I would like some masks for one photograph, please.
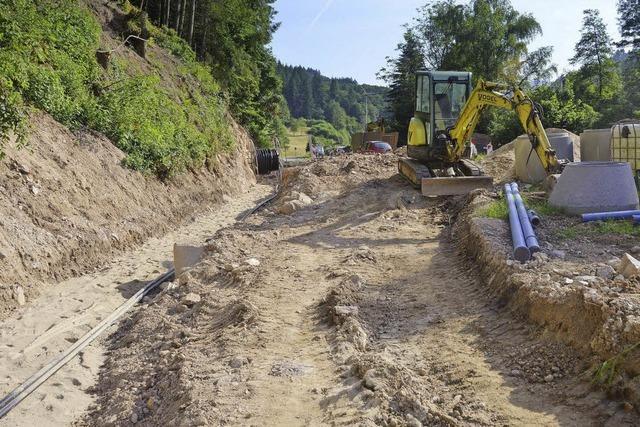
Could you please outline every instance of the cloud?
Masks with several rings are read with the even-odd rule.
[[[325,3],[322,8],[319,12],[314,18],[309,25],[307,29],[307,31],[308,31],[312,30],[320,19],[326,12],[331,6],[334,2],[334,0],[325,0]]]

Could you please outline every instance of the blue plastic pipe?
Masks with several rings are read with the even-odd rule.
[[[512,193],[515,200],[516,207],[521,225],[526,244],[531,254],[538,252],[541,250],[534,230],[529,218],[525,204],[519,192],[519,189],[517,183],[512,183],[511,186]]]
[[[505,197],[507,202],[512,240],[514,252],[514,259],[523,263],[527,261],[531,258],[531,253],[526,244],[516,205],[515,199],[510,184],[505,184]]]
[[[597,221],[612,220],[617,220],[632,219],[634,215],[640,215],[640,210],[631,210],[627,211],[602,212],[598,213],[590,213],[582,214],[582,221],[585,222]]]
[[[533,210],[529,209],[528,211],[527,209],[527,214],[531,223],[534,227],[536,227],[541,224],[541,219],[539,215]]]
[[[636,215],[633,215],[632,217],[633,221],[636,225],[640,224],[640,214]]]

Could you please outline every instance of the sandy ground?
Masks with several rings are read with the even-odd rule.
[[[63,351],[144,285],[171,266],[173,242],[200,243],[219,229],[233,224],[238,216],[253,206],[272,191],[272,187],[267,185],[257,185],[233,198],[225,196],[224,202],[198,217],[194,222],[164,236],[147,241],[142,247],[119,257],[96,273],[71,279],[55,285],[45,286],[39,298],[16,312],[0,324],[0,393],[5,394],[21,383],[56,355]],[[63,368],[9,414],[0,424],[9,426],[58,425],[67,425],[84,412],[93,401],[93,396],[86,391],[96,383],[100,369],[105,357],[104,336],[89,346],[76,358]]]
[[[267,210],[238,225],[222,230],[207,242],[207,259],[167,288],[116,330],[105,344],[110,349],[95,390],[97,402],[79,423],[86,425],[381,425],[386,426],[455,425],[560,425],[567,426],[634,425],[638,418],[590,386],[584,375],[586,363],[569,348],[548,339],[538,330],[519,320],[487,291],[472,260],[463,257],[450,234],[451,210],[439,199],[425,199],[397,176],[395,156],[356,156],[322,161],[287,175],[281,197]]]

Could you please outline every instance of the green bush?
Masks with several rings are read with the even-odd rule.
[[[5,142],[11,132],[17,133],[20,140],[24,140],[27,106],[37,107],[47,112],[60,122],[70,127],[87,126],[106,134],[127,154],[125,164],[134,169],[152,172],[164,178],[194,165],[201,165],[211,153],[230,147],[232,140],[225,116],[226,109],[220,95],[220,88],[211,75],[211,70],[196,61],[194,51],[172,31],[153,29],[160,43],[183,60],[183,75],[192,77],[192,91],[179,86],[177,96],[162,89],[159,77],[139,74],[132,65],[115,60],[107,73],[98,66],[95,57],[101,30],[93,15],[74,0],[5,0],[0,5],[0,143]]]

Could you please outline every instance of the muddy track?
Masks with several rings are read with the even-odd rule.
[[[281,197],[269,210],[210,239],[207,259],[125,324],[111,339],[109,356],[97,388],[98,404],[83,423],[121,424],[133,421],[146,425],[173,424],[220,425],[619,425],[635,421],[602,393],[591,389],[583,374],[587,366],[569,349],[549,341],[501,307],[488,294],[472,261],[460,255],[462,242],[451,241],[448,209],[440,201],[424,199],[397,177],[392,160],[378,158],[357,163],[318,164],[287,181]],[[315,202],[289,216],[276,213],[295,191],[306,191]],[[186,298],[196,293],[202,302],[188,303]]]

